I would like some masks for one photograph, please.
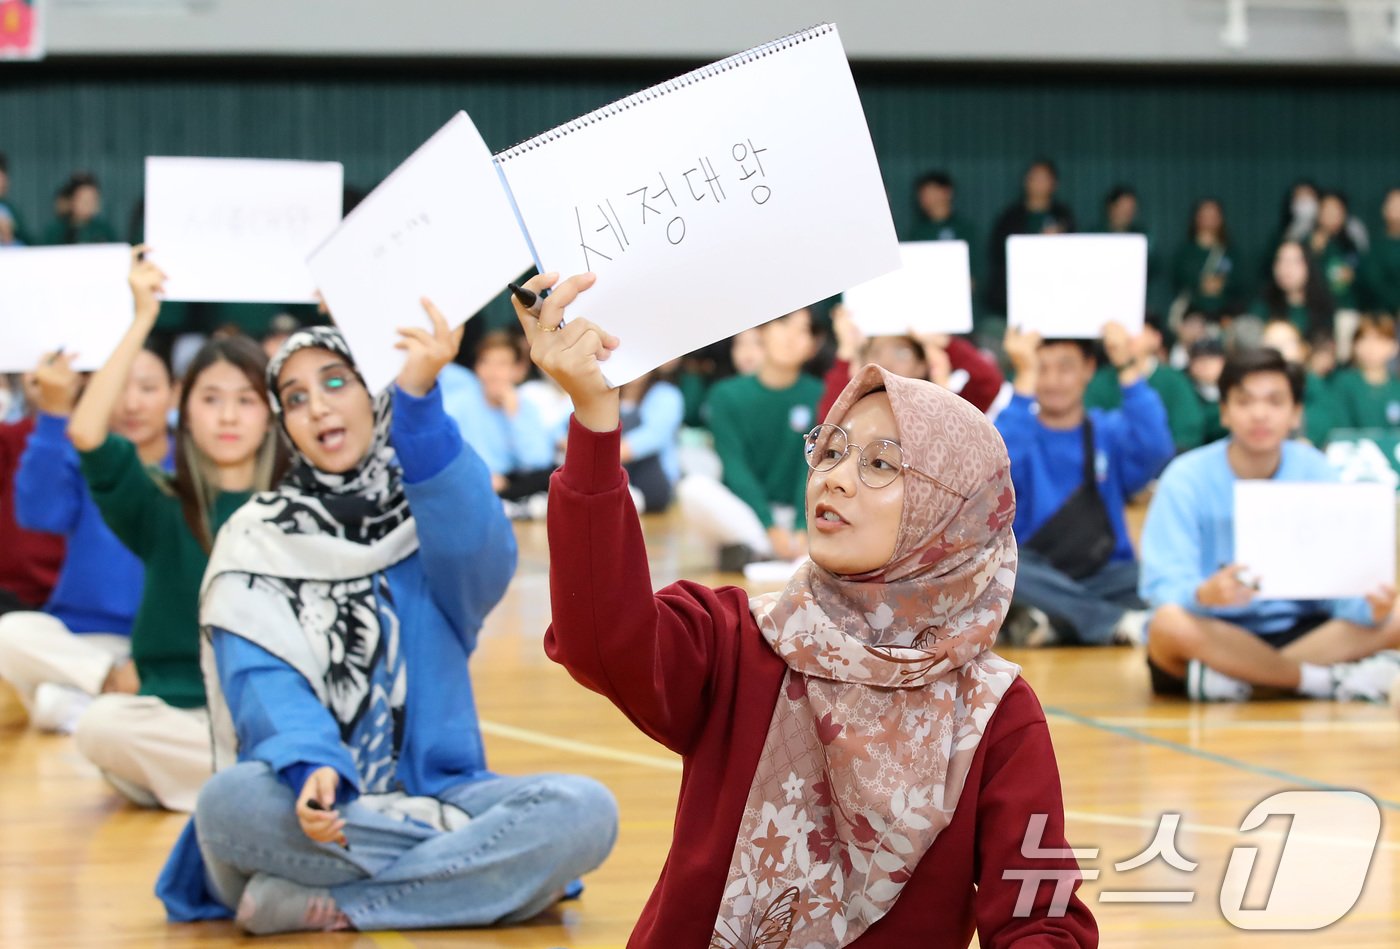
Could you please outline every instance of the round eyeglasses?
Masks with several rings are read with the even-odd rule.
[[[861,448],[850,444],[846,431],[837,425],[824,423],[816,426],[804,438],[804,451],[806,463],[812,471],[825,472],[833,469],[843,461],[854,447],[858,457],[858,477],[863,484],[874,489],[886,487],[906,472],[921,476],[959,497],[963,495],[937,479],[906,463],[900,444],[886,439],[878,439]]]

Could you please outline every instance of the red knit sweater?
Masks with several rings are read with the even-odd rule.
[[[619,434],[593,434],[573,421],[565,463],[553,477],[548,515],[553,623],[545,636],[545,651],[583,685],[609,698],[638,728],[685,759],[672,846],[663,871],[628,944],[630,948],[705,949],[709,944],[742,814],[786,667],[762,637],[748,609],[748,593],[733,586],[716,590],[684,580],[653,594],[643,536],[619,461]],[[1013,915],[1022,883],[1002,876],[1005,869],[1076,870],[1073,858],[1026,858],[1020,853],[1031,815],[1049,815],[1039,847],[1065,851],[1063,805],[1057,767],[1044,715],[1030,686],[1018,678],[994,713],[975,756],[953,819],[923,858],[892,910],[853,944],[864,949],[947,949],[967,947],[975,928],[983,949],[1097,946],[1096,922],[1076,894],[1062,917],[1048,916],[1055,883],[1040,883],[1029,916]]]
[[[15,514],[14,477],[35,421],[30,417],[19,422],[0,425],[0,589],[11,594],[26,606],[37,610],[47,602],[64,559],[65,545],[62,536],[25,530],[18,525]]]

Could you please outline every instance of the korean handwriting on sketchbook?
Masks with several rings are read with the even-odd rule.
[[[610,261],[627,250],[633,239],[658,226],[663,227],[668,244],[678,245],[686,238],[687,226],[683,211],[693,205],[710,201],[718,205],[732,198],[725,187],[726,176],[748,192],[748,197],[757,205],[765,205],[772,195],[761,155],[769,150],[755,146],[751,139],[731,145],[730,156],[734,164],[716,169],[710,157],[699,157],[694,166],[668,177],[665,172],[657,172],[656,178],[627,193],[626,200],[619,199],[622,212],[609,197],[590,208],[575,206],[574,211],[585,268],[592,271],[594,258]]]
[[[189,212],[183,220],[185,237],[192,239],[205,235],[222,235],[238,239],[299,239],[312,224],[312,215],[309,207],[297,205],[250,206],[232,205],[215,205],[196,209]]]
[[[418,232],[430,226],[431,222],[428,212],[424,211],[417,214],[392,229],[386,239],[376,244],[374,248],[373,255],[376,260],[381,259],[392,250],[397,250]]]

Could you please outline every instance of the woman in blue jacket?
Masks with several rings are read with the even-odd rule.
[[[483,620],[505,591],[517,560],[513,532],[491,488],[490,473],[444,412],[436,377],[455,352],[458,338],[429,304],[435,331],[403,330],[406,365],[391,391],[370,396],[338,331],[318,327],[291,335],[267,370],[272,406],[296,450],[297,462],[278,490],[254,497],[222,529],[211,557],[201,608],[217,759],[236,747],[237,764],[217,772],[200,795],[193,825],[180,840],[157,888],[173,920],[234,916],[241,928],[256,934],[301,930],[476,926],[521,921],[576,889],[576,877],[600,865],[616,837],[617,808],[608,790],[587,778],[558,775],[503,777],[487,772],[467,664]]]
[[[142,562],[121,543],[106,524],[81,472],[78,453],[67,437],[68,421],[82,387],[82,378],[73,366],[77,353],[53,353],[35,369],[37,418],[14,477],[15,518],[23,529],[61,535],[67,552],[56,585],[41,611],[11,612],[0,619],[0,678],[12,683],[30,712],[31,723],[42,730],[71,732],[94,695],[106,692],[136,693],[140,684],[131,656],[130,633],[141,597],[144,573]],[[131,442],[144,465],[173,468],[172,441],[166,421],[180,391],[164,358],[147,348],[137,353],[109,423],[112,431]]]

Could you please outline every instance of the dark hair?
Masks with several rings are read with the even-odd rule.
[[[1053,160],[1044,156],[1038,156],[1029,163],[1026,168],[1026,174],[1038,167],[1043,168],[1048,171],[1058,183],[1059,175],[1057,167]]]
[[[367,193],[363,190],[348,184],[343,186],[342,199],[342,216],[348,215],[353,210],[367,197]]]
[[[1046,338],[1041,341],[1040,348],[1055,345],[1071,345],[1078,349],[1086,359],[1097,362],[1097,344],[1095,340],[1076,338]]]
[[[1197,199],[1193,205],[1188,224],[1187,240],[1191,243],[1195,242],[1197,234],[1196,221],[1200,210],[1207,204],[1214,204],[1219,211],[1221,220],[1218,236],[1218,243],[1223,247],[1228,246],[1229,242],[1224,206],[1221,200],[1212,196],[1204,196]]]
[[[1108,192],[1105,199],[1105,208],[1109,207],[1124,197],[1133,197],[1135,200],[1138,196],[1136,191],[1132,186],[1121,183],[1112,187]]]
[[[1228,401],[1231,391],[1240,387],[1249,376],[1261,373],[1280,373],[1286,378],[1294,405],[1302,404],[1304,395],[1305,375],[1301,366],[1288,363],[1278,351],[1272,348],[1256,347],[1238,351],[1227,359],[1219,380],[1220,400],[1223,404]]]
[[[1188,361],[1193,361],[1198,358],[1218,356],[1223,358],[1226,354],[1226,349],[1221,339],[1210,337],[1204,337],[1192,343],[1188,350]]]
[[[1313,257],[1302,243],[1297,241],[1282,241],[1275,250],[1274,261],[1283,248],[1290,245],[1297,247],[1307,267],[1307,277],[1304,290],[1304,304],[1308,313],[1308,331],[1304,334],[1310,341],[1332,334],[1335,304],[1331,293]],[[1286,295],[1274,277],[1272,263],[1269,269],[1269,278],[1264,290],[1263,297],[1270,318],[1288,318],[1288,306]]]
[[[1344,216],[1341,229],[1335,237],[1344,251],[1349,254],[1356,254],[1360,251],[1352,237],[1348,232],[1347,225],[1350,215],[1350,203],[1345,193],[1339,190],[1331,189],[1319,193],[1319,220],[1320,218],[1321,204],[1327,199],[1334,199],[1340,202],[1344,211]]]
[[[210,340],[198,351],[184,375],[179,403],[175,474],[169,481],[170,490],[179,500],[186,525],[206,552],[212,549],[213,537],[210,512],[217,490],[208,484],[203,469],[204,461],[188,431],[188,404],[199,376],[207,369],[219,363],[228,363],[241,371],[265,405],[271,408],[266,381],[267,358],[261,347],[247,336],[238,335]],[[280,481],[288,466],[289,453],[277,425],[269,418],[268,430],[258,454],[253,490],[266,490]]]
[[[87,186],[100,190],[100,185],[95,175],[89,172],[81,171],[72,173],[61,190],[61,194],[70,198],[79,188]]]
[[[166,375],[168,381],[172,386],[176,381],[169,353],[154,342],[148,339],[143,345],[142,349],[158,359]]]
[[[0,174],[8,174],[9,170],[9,162],[7,154],[3,151],[0,151]]]
[[[518,335],[507,330],[501,329],[491,331],[485,334],[475,347],[473,354],[473,363],[479,361],[485,353],[493,349],[508,349],[512,352],[515,362],[519,363],[526,359],[526,351],[522,341]]]
[[[954,189],[954,181],[948,172],[943,170],[931,170],[921,175],[915,182],[915,188],[916,192],[929,185],[950,189]]]

